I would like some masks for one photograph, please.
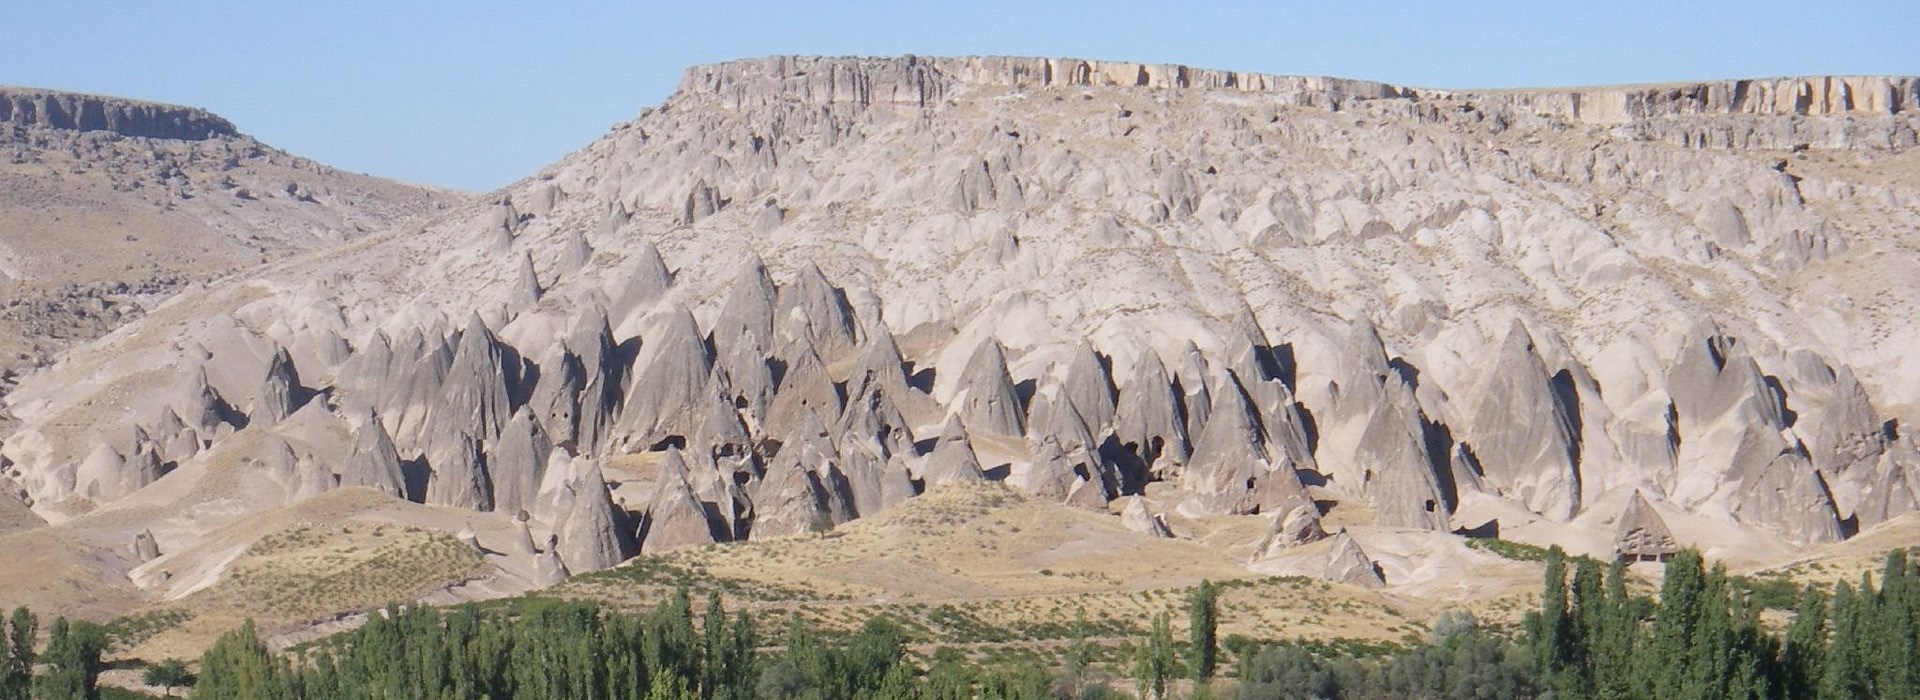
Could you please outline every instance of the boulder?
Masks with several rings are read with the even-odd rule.
[[[1163,517],[1148,510],[1145,499],[1136,496],[1129,498],[1121,516],[1122,525],[1132,531],[1159,538],[1169,538],[1173,536]]]

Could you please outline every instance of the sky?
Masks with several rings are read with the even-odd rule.
[[[1801,3],[1756,1],[1446,2],[1075,1],[938,3],[909,0],[816,3],[739,1],[623,2],[238,1],[58,2],[0,0],[7,44],[0,83],[109,94],[205,107],[273,146],[347,170],[460,189],[489,191],[532,173],[667,97],[688,65],[775,54],[868,55],[1025,55],[1174,63],[1254,72],[1340,76],[1438,88],[1556,86],[1812,74],[1920,74],[1920,0]]]

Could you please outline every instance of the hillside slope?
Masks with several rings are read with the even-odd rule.
[[[459,513],[474,531],[516,533],[488,556],[543,584],[647,554],[720,541],[785,537],[878,514],[944,482],[998,480],[1106,520],[1145,493],[1165,517],[1258,536],[1216,544],[1253,572],[1314,575],[1416,595],[1461,596],[1473,556],[1451,533],[1467,530],[1609,556],[1617,520],[1638,494],[1684,544],[1751,565],[1789,560],[1917,509],[1912,418],[1920,391],[1912,270],[1920,256],[1920,166],[1915,151],[1920,78],[1821,77],[1646,86],[1475,92],[1066,59],[771,58],[692,68],[670,100],[486,201],[188,292],[25,380],[11,401],[22,425],[0,445],[36,510],[61,530],[129,542],[148,519],[162,523],[150,572],[191,551],[198,582],[223,574],[202,543],[257,511],[290,508],[338,486],[380,490],[404,523]],[[246,496],[195,490],[211,472],[249,489]],[[1154,512],[1117,519],[1153,533]]]

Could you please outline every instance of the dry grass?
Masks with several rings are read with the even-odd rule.
[[[1122,529],[1112,515],[1031,500],[1017,490],[991,483],[948,484],[898,507],[829,532],[677,551],[572,580],[550,592],[559,597],[597,600],[630,610],[651,607],[682,583],[701,595],[707,590],[721,591],[730,608],[754,611],[765,630],[779,631],[791,615],[828,629],[851,629],[878,615],[903,623],[920,649],[952,645],[987,654],[1048,654],[1079,634],[1110,648],[1144,634],[1154,616],[1165,613],[1181,628],[1191,588],[1205,578],[1220,584],[1220,634],[1272,640],[1296,639],[1397,643],[1425,633],[1428,606],[1347,586],[1295,577],[1266,577],[1249,572],[1220,545],[1245,534],[1225,523],[1194,533],[1197,540],[1152,538]]]
[[[334,615],[338,612],[375,607],[393,601],[409,600],[479,573],[485,565],[479,554],[445,533],[426,529],[371,523],[352,522],[333,525],[296,525],[262,537],[234,562],[217,584],[154,610],[169,611],[172,627],[154,631],[126,653],[143,658],[195,655],[220,635],[249,617],[267,629]]]

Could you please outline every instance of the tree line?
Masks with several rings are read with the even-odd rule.
[[[1083,632],[1074,635],[1053,666],[1031,661],[986,666],[953,649],[938,649],[923,665],[909,658],[909,629],[883,615],[848,633],[813,629],[795,617],[777,635],[764,635],[751,615],[726,612],[716,591],[697,613],[684,587],[645,614],[624,614],[592,603],[533,600],[510,606],[388,606],[359,628],[287,654],[270,653],[251,621],[221,638],[200,659],[197,677],[171,660],[148,668],[147,683],[168,688],[192,684],[194,698],[421,700],[603,698],[610,700],[1011,700],[1206,697],[1214,694],[1251,700],[1306,698],[1554,698],[1561,700],[1860,698],[1920,697],[1920,568],[1902,550],[1890,553],[1877,577],[1799,590],[1797,604],[1765,624],[1759,592],[1689,550],[1668,562],[1658,597],[1632,594],[1623,565],[1567,556],[1556,547],[1547,554],[1540,604],[1515,631],[1482,627],[1468,613],[1446,613],[1423,642],[1393,653],[1362,657],[1301,643],[1254,643],[1217,639],[1217,588],[1205,581],[1189,597],[1186,639],[1177,641],[1168,615],[1158,616],[1115,670],[1125,678],[1104,675]],[[38,619],[23,607],[0,623],[0,700],[95,700],[109,636],[99,625],[57,619],[42,634]]]

